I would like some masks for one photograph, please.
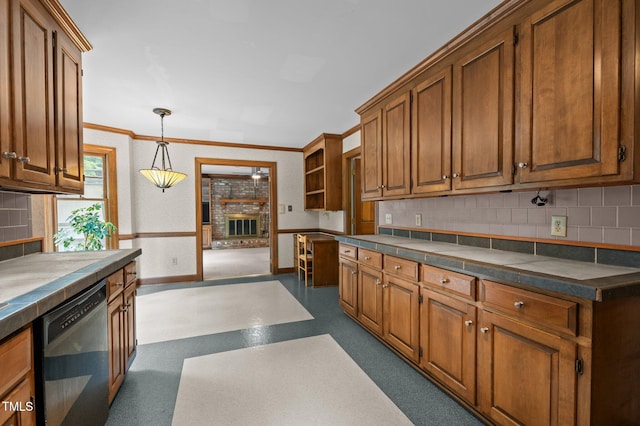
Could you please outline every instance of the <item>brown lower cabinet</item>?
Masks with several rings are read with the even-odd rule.
[[[117,271],[107,278],[108,320],[109,364],[109,404],[113,400],[124,380],[127,371],[136,353],[137,346],[135,320],[136,296],[136,262],[131,262],[123,268]]]
[[[7,338],[0,342],[0,400],[2,404],[0,408],[0,425],[19,425],[24,426],[36,424],[34,402],[33,344],[31,326]]]
[[[640,378],[640,317],[637,313],[640,295],[598,302],[538,289],[524,288],[515,284],[494,282],[357,247],[340,244],[341,262],[348,261],[349,270],[359,272],[340,275],[340,304],[345,308],[344,296],[348,294],[350,307],[357,299],[357,305],[344,311],[400,356],[489,423],[501,425],[560,425],[640,424],[640,395],[637,391]],[[357,275],[357,287],[352,281]]]

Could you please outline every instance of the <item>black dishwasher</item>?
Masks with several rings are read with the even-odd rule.
[[[105,425],[108,415],[108,358],[107,325],[106,280],[103,280],[40,317],[36,331],[36,409],[38,424],[50,426],[67,425]]]

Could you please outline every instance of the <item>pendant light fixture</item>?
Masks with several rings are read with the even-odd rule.
[[[161,140],[156,142],[158,146],[150,169],[140,169],[139,172],[157,187],[162,189],[162,193],[167,188],[171,187],[182,181],[187,175],[180,172],[173,171],[167,147],[168,143],[164,141],[164,136],[163,121],[165,116],[171,115],[171,111],[164,108],[154,108],[153,112],[161,116]],[[156,166],[159,151],[161,154],[160,167]]]

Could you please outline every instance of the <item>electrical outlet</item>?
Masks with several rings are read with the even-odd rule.
[[[392,214],[390,213],[386,213],[385,216],[385,223],[388,224],[392,224]]]
[[[552,216],[551,227],[551,236],[557,236],[566,237],[567,233],[567,216]]]
[[[418,212],[415,216],[415,225],[418,226],[422,226],[422,215],[419,213]]]

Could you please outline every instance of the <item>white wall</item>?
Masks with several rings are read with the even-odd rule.
[[[277,204],[292,205],[292,212],[278,213],[278,230],[316,228],[320,227],[318,212],[304,212],[302,152],[297,152],[220,147],[197,144],[171,143],[169,148],[173,169],[187,173],[188,177],[176,186],[163,192],[149,183],[137,170],[150,167],[157,144],[150,141],[132,140],[128,135],[88,129],[84,133],[85,144],[116,147],[118,190],[119,230],[121,234],[130,234],[186,232],[193,233],[200,231],[195,222],[195,177],[200,175],[200,171],[195,169],[195,158],[236,159],[276,162]],[[196,241],[195,237],[182,237],[139,238],[119,242],[121,248],[141,248],[143,253],[139,260],[139,278],[149,278],[191,275],[196,274]],[[283,268],[293,267],[292,233],[278,233],[278,267]]]

